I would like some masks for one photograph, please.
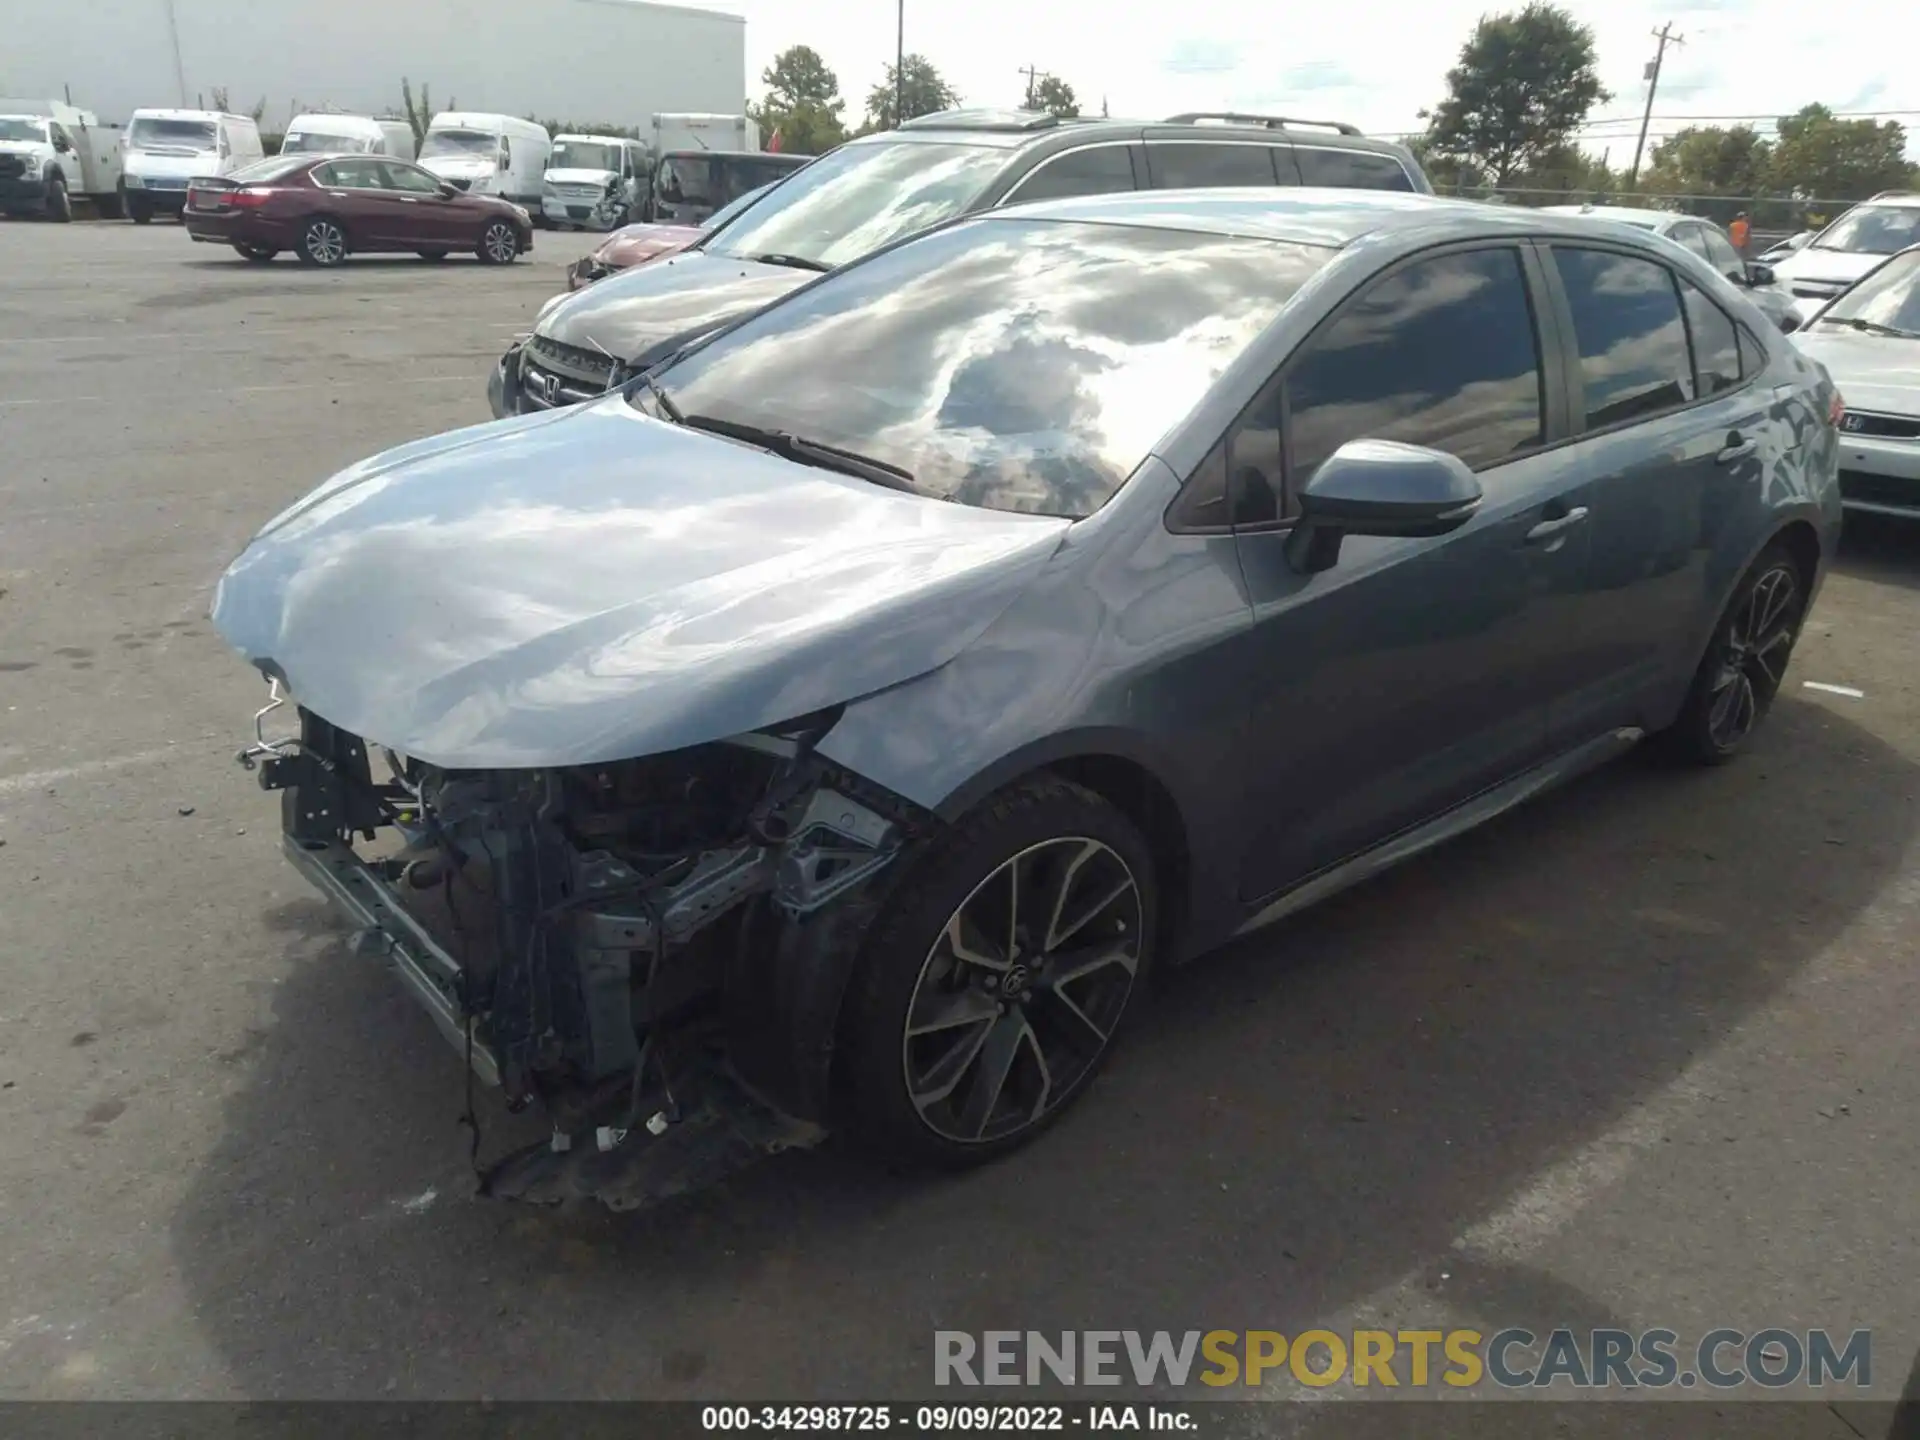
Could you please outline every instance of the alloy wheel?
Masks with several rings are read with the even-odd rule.
[[[325,220],[314,220],[306,227],[305,246],[308,254],[315,263],[322,265],[331,265],[340,262],[345,256],[345,238],[343,230],[333,222]]]
[[[1717,671],[1710,692],[1708,735],[1714,745],[1726,751],[1740,744],[1751,731],[1783,679],[1797,629],[1799,580],[1792,566],[1782,562],[1767,569],[1755,581],[1728,624]]]
[[[1076,1091],[1107,1047],[1131,996],[1144,942],[1138,880],[1118,852],[1096,839],[1081,836],[1052,839],[1024,849],[997,867],[955,908],[923,962],[909,1005],[901,1048],[907,1092],[923,1124],[949,1141],[972,1145],[1001,1140],[1039,1123]]]
[[[503,223],[496,222],[487,229],[483,242],[489,258],[496,263],[509,263],[518,253],[518,236],[511,227]]]

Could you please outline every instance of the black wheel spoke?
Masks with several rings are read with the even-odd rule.
[[[917,997],[913,1015],[909,1019],[907,1034],[912,1038],[990,1021],[999,1014],[999,1003],[990,996],[978,990],[967,988],[955,991],[939,992]]]
[[[971,1139],[983,1138],[997,1108],[1029,1033],[1024,1016],[1011,1012],[997,1019],[987,1030],[960,1115],[960,1129]]]
[[[949,1047],[912,1088],[912,1097],[916,1105],[923,1110],[950,1097],[971,1068],[999,1018],[997,1007],[994,1016],[976,1024],[972,1030],[956,1036]]]

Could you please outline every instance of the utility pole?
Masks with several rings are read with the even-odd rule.
[[[1032,64],[1017,71],[1027,77],[1025,108],[1031,111],[1034,107],[1035,101],[1035,91],[1037,80],[1044,72],[1040,72]]]
[[[904,96],[904,0],[898,0],[895,99],[895,129],[899,128],[903,120]]]
[[[1646,67],[1644,72],[1648,87],[1643,119],[1627,181],[1629,189],[1635,184],[1646,139],[1665,50],[1669,44],[1684,45],[1683,37],[1671,34],[1672,22],[1668,21],[1657,31],[1651,32],[1659,42],[1655,57]]]

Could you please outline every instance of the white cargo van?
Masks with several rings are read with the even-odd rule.
[[[447,111],[433,117],[419,153],[418,164],[464,191],[504,197],[536,213],[540,209],[541,185],[552,145],[547,130],[537,123],[507,115]]]
[[[135,109],[125,133],[123,181],[126,211],[136,223],[147,224],[159,210],[178,215],[184,208],[188,186],[193,179],[228,175],[261,159],[263,151],[257,125],[251,117],[211,111],[164,108]]]
[[[280,148],[282,154],[306,153],[319,154],[378,154],[412,160],[417,149],[410,124],[400,119],[377,119],[355,115],[324,112],[299,114],[289,124]]]
[[[60,223],[71,219],[74,199],[90,200],[99,214],[109,219],[118,217],[121,134],[116,127],[102,126],[94,114],[59,101],[34,102],[0,99],[0,210],[8,214],[40,213]]]
[[[640,141],[620,137],[562,133],[554,138],[542,184],[541,216],[547,224],[568,228],[586,227],[608,229],[630,222],[648,169],[646,146]]]

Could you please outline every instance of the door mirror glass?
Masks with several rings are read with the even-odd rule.
[[[1344,443],[1318,468],[1298,497],[1300,518],[1288,542],[1288,559],[1303,574],[1326,569],[1336,562],[1341,540],[1347,534],[1399,537],[1427,537],[1446,534],[1467,521],[1477,510],[1484,492],[1469,467],[1455,455],[1395,441],[1360,439]]]
[[[460,193],[458,187],[448,181],[441,181],[436,187],[438,195],[443,199],[452,199]]]
[[[1775,274],[1771,266],[1758,262],[1750,262],[1746,268],[1747,285],[1755,287],[1775,284]]]

